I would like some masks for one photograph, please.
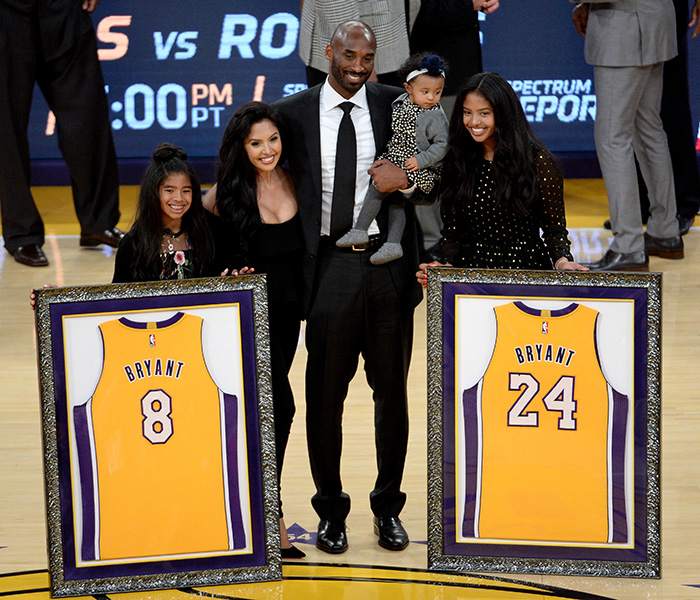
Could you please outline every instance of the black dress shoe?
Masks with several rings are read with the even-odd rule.
[[[645,248],[648,255],[658,256],[662,258],[673,259],[680,259],[684,257],[684,244],[680,235],[667,238],[658,238],[644,233]]]
[[[316,545],[318,549],[331,554],[339,554],[345,552],[348,548],[348,544],[346,534],[346,530],[344,521],[321,520],[319,524]]]
[[[305,557],[307,555],[303,551],[293,545],[288,548],[281,548],[281,558],[286,559],[300,559]]]
[[[27,245],[18,247],[12,254],[17,262],[29,266],[48,266],[49,262],[41,247],[36,244],[29,244]]]
[[[691,227],[694,225],[695,215],[687,216],[682,215],[678,213],[677,217],[679,224],[679,233],[681,236],[686,235]]]
[[[621,253],[608,249],[602,258],[596,262],[583,265],[588,266],[591,271],[649,271],[649,262],[648,257],[645,251],[629,253]]]
[[[394,551],[400,551],[407,547],[409,540],[408,535],[401,522],[397,517],[374,517],[374,531],[378,538],[378,544],[383,548]]]
[[[114,228],[106,230],[102,232],[93,234],[81,234],[80,239],[80,247],[92,247],[104,244],[116,248],[124,235],[124,232],[115,227]]]

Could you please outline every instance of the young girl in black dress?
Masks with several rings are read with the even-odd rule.
[[[183,149],[164,142],[153,151],[153,159],[142,178],[135,220],[130,230],[120,241],[116,254],[112,283],[130,283],[224,275],[229,274],[230,254],[214,241],[225,239],[218,219],[204,210],[199,180]],[[251,273],[253,269],[245,267],[239,270],[230,271],[232,275]],[[34,308],[34,294],[32,289],[30,296],[30,306]],[[43,287],[56,287],[53,283]]]
[[[444,225],[441,243],[442,262],[430,265],[501,269],[535,269],[588,270],[572,260],[566,226],[562,171],[554,158],[530,127],[518,98],[509,83],[498,73],[480,73],[470,78],[458,95],[450,124],[450,147],[444,163],[438,194]],[[421,264],[417,277],[424,284],[426,264]]]
[[[228,124],[221,143],[216,187],[204,198],[205,207],[221,217],[236,245],[234,252],[239,255],[238,264],[251,266],[258,273],[265,273],[267,277],[273,403],[276,443],[278,481],[281,477],[284,456],[295,410],[294,399],[288,375],[297,348],[300,330],[302,290],[299,276],[303,244],[295,190],[290,173],[283,167],[282,124],[275,111],[267,103],[250,102],[239,107]],[[306,555],[290,543],[280,508],[281,549],[283,558],[300,558]]]
[[[183,150],[170,144],[162,143],[153,153],[153,159],[142,178],[137,209],[134,224],[121,241],[116,254],[113,283],[155,281],[220,275],[222,268],[223,256],[216,260],[214,239],[216,223],[203,208],[200,183]]]

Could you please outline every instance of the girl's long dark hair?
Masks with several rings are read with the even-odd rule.
[[[249,158],[245,148],[245,140],[248,136],[253,125],[268,119],[278,128],[282,142],[284,138],[282,121],[274,109],[266,103],[254,101],[241,105],[232,116],[225,130],[220,147],[217,174],[217,186],[216,205],[219,213],[223,219],[233,226],[237,251],[242,257],[249,258],[250,242],[255,232],[262,223],[257,202],[257,171]],[[284,163],[284,158],[280,155],[279,164]]]
[[[537,154],[549,152],[533,131],[527,120],[519,100],[509,83],[500,74],[484,72],[472,76],[458,93],[450,123],[450,140],[449,151],[443,166],[440,202],[446,212],[453,212],[463,197],[473,197],[476,190],[478,166],[483,156],[483,146],[473,139],[463,122],[463,103],[468,94],[475,93],[487,100],[493,109],[496,142],[493,160],[493,170],[494,182],[493,199],[497,204],[509,207],[521,214],[527,214],[538,192]]]
[[[140,281],[148,280],[153,270],[152,266],[160,261],[160,254],[163,231],[162,213],[159,189],[164,180],[172,174],[182,173],[189,177],[192,187],[192,199],[191,206],[182,218],[182,228],[187,234],[195,255],[195,273],[199,275],[206,264],[213,259],[213,240],[202,205],[201,188],[197,174],[187,160],[187,154],[179,147],[166,143],[161,143],[152,154],[153,160],[147,168],[141,181],[137,211],[132,229],[135,247],[133,269],[135,280]]]

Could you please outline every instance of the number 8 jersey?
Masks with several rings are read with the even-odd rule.
[[[237,443],[239,432],[237,398],[219,390],[209,374],[203,355],[201,339],[202,318],[178,312],[173,318],[161,322],[139,323],[123,318],[105,322],[99,326],[104,346],[103,370],[93,396],[84,404],[73,408],[81,485],[82,531],[79,556],[85,561],[225,552],[246,547],[238,480]]]
[[[624,486],[624,456],[628,403],[626,397],[611,388],[601,370],[596,344],[597,310],[574,303],[562,310],[542,312],[515,302],[495,307],[497,330],[495,347],[488,368],[480,381],[462,394],[465,429],[465,489],[462,534],[465,538],[554,542],[578,544],[627,542],[627,531]]]

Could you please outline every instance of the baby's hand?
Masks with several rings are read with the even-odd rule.
[[[404,168],[408,171],[413,172],[418,170],[419,169],[418,162],[416,157],[411,157],[404,162]]]

